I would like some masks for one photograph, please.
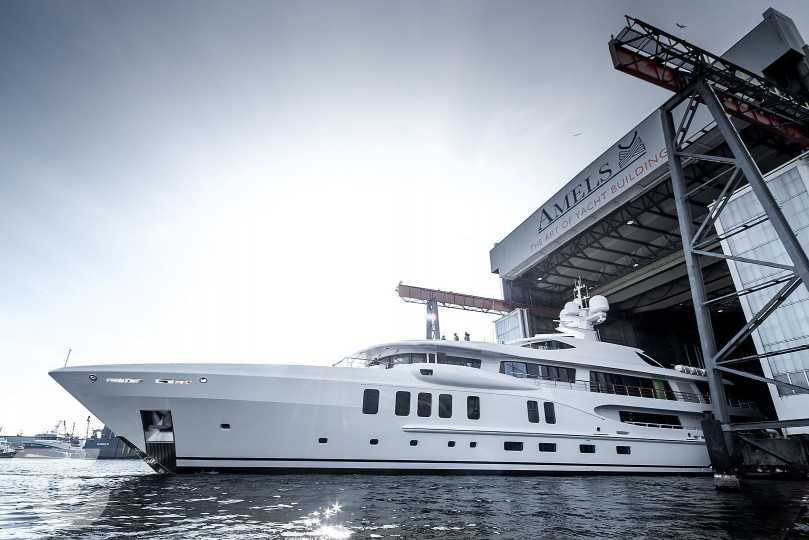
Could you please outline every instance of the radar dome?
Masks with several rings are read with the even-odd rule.
[[[589,303],[590,312],[606,312],[610,310],[608,300],[604,296],[600,295],[596,295],[590,298]]]
[[[562,312],[563,315],[579,315],[579,307],[576,303],[571,301],[566,303]]]

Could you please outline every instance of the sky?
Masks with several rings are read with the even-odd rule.
[[[627,13],[719,54],[757,25],[770,5],[790,16],[809,39],[809,11],[804,0],[616,1],[436,1],[76,1],[5,0],[0,3],[0,254],[0,434],[45,432],[63,419],[83,434],[87,412],[46,374],[49,370],[68,365],[159,362],[296,363],[330,365],[369,344],[425,336],[425,307],[400,300],[397,283],[503,298],[499,279],[490,273],[489,250],[582,169],[670,97],[666,91],[613,69],[606,42],[623,27]],[[470,332],[473,340],[493,340],[493,316],[441,308],[439,314],[443,334]]]

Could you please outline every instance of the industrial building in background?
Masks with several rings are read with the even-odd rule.
[[[496,245],[490,252],[491,270],[502,279],[503,301],[400,285],[399,295],[408,300],[486,312],[504,315],[495,323],[498,342],[552,332],[561,307],[572,298],[574,280],[581,278],[592,294],[609,298],[611,318],[599,328],[600,340],[641,348],[665,365],[685,365],[707,369],[713,396],[725,395],[723,379],[732,381],[737,390],[771,401],[770,422],[756,425],[733,424],[722,399],[714,399],[713,416],[704,426],[715,471],[732,474],[748,460],[749,449],[762,450],[779,466],[788,465],[806,471],[806,453],[800,441],[778,448],[751,440],[746,432],[776,427],[786,434],[809,433],[809,266],[804,249],[809,241],[809,51],[792,19],[770,8],[755,28],[719,57],[639,20],[627,18],[627,26],[608,43],[615,68],[672,91],[673,97],[622,137]]]
[[[713,396],[724,396],[724,377],[751,391],[763,389],[750,381],[766,382],[778,420],[757,426],[734,425],[721,399],[714,400],[716,469],[732,469],[730,459],[736,450],[732,433],[776,426],[787,432],[809,433],[809,305],[805,283],[809,283],[809,262],[802,246],[809,245],[809,171],[806,151],[809,144],[809,50],[791,19],[770,8],[761,23],[722,56],[716,56],[644,22],[627,17],[627,25],[609,44],[615,68],[673,91],[675,96],[614,144],[491,250],[491,271],[501,276],[505,301],[530,305],[561,306],[568,300],[574,278],[581,277],[594,293],[610,298],[612,319],[601,328],[601,340],[640,347],[664,363],[707,368]],[[553,319],[522,314],[503,317],[497,339],[550,331]]]

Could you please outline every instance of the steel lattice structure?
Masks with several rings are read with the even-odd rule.
[[[610,42],[609,47],[615,68],[675,92],[680,92],[697,81],[703,81],[710,86],[728,114],[769,129],[809,147],[809,100],[780,87],[770,80],[736,65],[638,19],[627,17],[627,26]]]
[[[735,116],[809,147],[809,101],[783,89],[770,80],[754,74],[639,20],[627,17],[627,27],[608,44],[616,69],[677,92],[661,109],[672,187],[682,239],[682,246],[711,393],[713,413],[718,421],[718,433],[724,433],[724,443],[713,443],[719,454],[711,453],[714,468],[721,473],[733,474],[730,456],[734,443],[732,431],[755,428],[755,424],[733,427],[727,410],[722,375],[729,373],[803,392],[801,387],[728,367],[733,364],[806,349],[804,345],[752,356],[731,358],[734,351],[802,284],[809,285],[809,259],[771,193],[755,161],[729,116]],[[711,305],[732,295],[709,298],[703,274],[703,260],[731,260],[774,267],[789,272],[784,279],[768,284],[779,289],[726,344],[717,347],[710,311]],[[728,255],[716,248],[715,223],[736,189],[742,186],[746,180],[793,264],[789,265]],[[692,151],[686,144],[690,127],[700,105],[707,109],[724,141],[729,155],[713,155]],[[693,160],[724,164],[726,173],[689,185],[684,172],[686,163]],[[694,220],[692,199],[707,189],[720,189],[709,212]],[[768,426],[809,425],[809,418],[784,422],[767,422]],[[675,111],[679,111],[679,123],[675,122]],[[736,297],[750,291],[738,291]],[[755,441],[743,439],[756,447]]]

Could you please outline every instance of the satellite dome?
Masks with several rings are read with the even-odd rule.
[[[571,301],[566,303],[562,312],[563,315],[579,315],[579,307],[576,303]]]
[[[589,303],[590,312],[606,312],[610,310],[608,301],[605,296],[600,295],[596,295],[591,297]]]

